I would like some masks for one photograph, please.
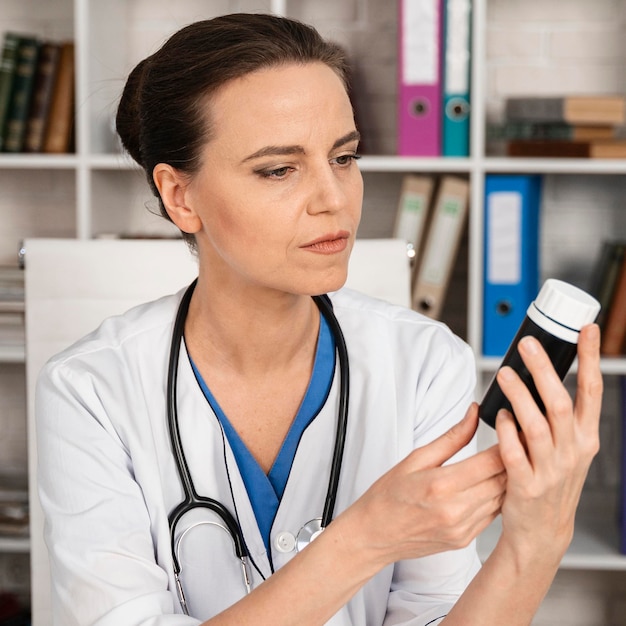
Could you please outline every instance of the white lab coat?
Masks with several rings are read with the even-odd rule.
[[[46,539],[51,559],[55,624],[65,626],[192,626],[212,616],[245,594],[241,572],[227,533],[206,524],[191,531],[182,546],[183,584],[193,618],[181,614],[173,577],[168,514],[180,501],[182,493],[171,450],[166,419],[166,374],[172,324],[181,293],[139,307],[104,322],[99,329],[51,360],[39,377],[36,400],[40,494],[46,518]],[[334,309],[345,335],[350,361],[350,414],[336,507],[336,515],[356,500],[375,480],[414,449],[437,437],[462,417],[473,396],[475,369],[469,348],[442,325],[412,312],[345,290],[333,295]],[[395,564],[375,575],[328,623],[333,626],[437,625],[480,567],[474,545],[465,549]],[[193,374],[183,344],[179,368],[178,409],[185,453],[198,494],[214,497],[233,510],[233,500],[251,557],[265,577],[271,574],[270,565],[234,456]],[[327,403],[302,436],[271,534],[273,566],[278,569],[296,554],[276,549],[278,534],[295,535],[305,522],[322,515],[336,424],[339,382],[338,367]],[[194,513],[181,527],[212,516]],[[253,570],[253,586],[261,584],[261,576]],[[475,452],[472,444],[460,456]]]

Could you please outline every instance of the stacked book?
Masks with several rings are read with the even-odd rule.
[[[504,123],[487,125],[487,143],[491,152],[501,152],[510,157],[578,158],[626,158],[626,140],[620,137],[620,131],[626,122],[626,97],[621,95],[600,95],[596,96],[528,97],[514,97],[506,99]]]
[[[27,537],[29,534],[29,516],[27,479],[23,476],[10,474],[0,474],[0,536],[5,537]]]
[[[4,34],[0,63],[0,151],[12,153],[67,153],[73,150],[74,88],[74,42],[44,41],[35,36],[10,32]]]
[[[25,342],[24,299],[24,271],[16,266],[0,266],[0,347],[9,349],[22,348]]]

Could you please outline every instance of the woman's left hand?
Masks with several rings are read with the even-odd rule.
[[[499,413],[496,425],[502,459],[507,471],[507,490],[502,509],[503,531],[501,538],[522,562],[540,559],[557,567],[573,536],[575,514],[589,466],[599,449],[599,424],[603,387],[599,361],[600,332],[594,323],[581,330],[578,346],[577,392],[574,403],[541,346],[532,336],[520,340],[519,352],[532,377],[546,408],[546,417],[542,414],[525,385],[511,368],[502,368],[498,374],[498,382],[511,404],[521,428],[520,434],[510,413],[504,410]]]

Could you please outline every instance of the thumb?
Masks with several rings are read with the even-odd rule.
[[[474,402],[469,407],[463,419],[430,443],[413,451],[409,457],[415,465],[415,470],[439,467],[470,442],[476,431],[478,424],[478,405]]]

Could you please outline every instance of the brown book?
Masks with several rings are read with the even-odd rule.
[[[42,152],[49,153],[66,153],[70,151],[73,132],[74,112],[74,42],[64,42],[61,46],[58,68],[49,113]]]
[[[626,158],[626,140],[614,140],[610,141],[602,140],[575,141],[559,140],[512,140],[507,143],[507,155],[511,157],[573,158],[604,158],[608,159],[615,158]]]
[[[54,42],[42,42],[37,65],[33,90],[26,126],[24,145],[24,151],[33,153],[42,152],[49,111],[52,102],[52,98],[61,50],[61,44]]]
[[[606,356],[618,356],[623,354],[624,344],[626,340],[626,256],[622,262],[614,292],[606,319],[601,344],[601,353]]]
[[[626,122],[626,98],[621,95],[587,95],[573,96],[545,97],[512,97],[507,100],[505,106],[506,118],[511,121],[550,122],[563,122],[571,124],[610,124],[621,125]]]

